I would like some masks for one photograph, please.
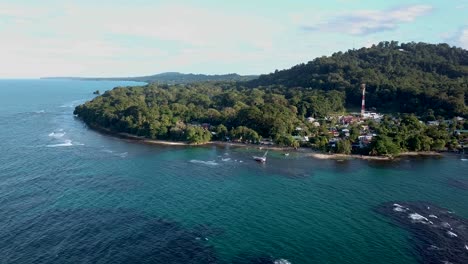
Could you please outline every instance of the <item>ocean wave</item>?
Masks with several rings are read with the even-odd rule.
[[[65,140],[64,143],[55,144],[47,145],[47,147],[66,147],[73,146],[73,144],[71,140]]]
[[[405,212],[409,209],[407,208],[406,208],[400,205],[395,203],[395,204],[392,205],[394,206],[393,210],[397,212]]]
[[[457,237],[459,236],[455,233],[451,231],[447,231],[447,235],[449,235],[451,237]]]
[[[277,259],[279,260],[275,260],[274,263],[275,264],[292,264],[292,263],[285,259]]]
[[[110,154],[114,156],[118,156],[119,157],[124,158],[128,156],[128,152],[116,153],[115,152],[115,151],[107,149],[103,149],[102,152],[104,152]]]
[[[116,154],[118,156],[122,158],[124,158],[128,156],[128,152],[125,152]]]
[[[195,163],[207,165],[212,166],[216,166],[220,164],[218,163],[213,160],[214,161],[210,161],[194,160],[190,160],[191,163]]]
[[[430,223],[432,222],[428,220],[429,219],[417,213],[412,213],[408,216],[411,220],[412,218],[413,223],[421,223],[425,224]]]
[[[52,147],[50,148],[61,147],[80,146],[84,146],[84,144],[83,143],[75,142],[71,141],[73,140],[64,140],[63,143],[54,144],[46,145],[46,147]]]
[[[222,158],[222,161],[226,162],[231,160],[231,158]]]
[[[37,110],[39,111],[34,111],[34,113],[39,114],[45,113],[45,110]]]
[[[48,134],[49,137],[57,138],[61,138],[67,133],[63,132],[53,132]]]

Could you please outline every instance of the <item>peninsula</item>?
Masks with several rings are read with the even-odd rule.
[[[399,44],[393,41],[380,43],[372,47],[336,53],[329,57],[318,58],[313,61],[247,81],[230,82],[218,81],[177,84],[150,83],[144,86],[115,88],[76,108],[74,113],[91,127],[100,128],[113,133],[122,133],[150,140],[160,140],[201,144],[214,140],[221,141],[296,148],[305,147],[331,153],[385,156],[394,156],[403,152],[458,151],[466,144],[468,124],[465,120],[468,115],[466,94],[468,94],[468,51],[445,44],[407,43]],[[359,109],[362,100],[361,112],[353,113],[347,109]]]

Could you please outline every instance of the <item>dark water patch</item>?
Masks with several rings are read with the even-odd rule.
[[[464,190],[468,190],[468,179],[448,179],[447,182],[448,185],[456,188]]]
[[[36,216],[24,217],[11,222],[7,219],[0,220],[0,247],[3,253],[1,263],[144,263],[219,263],[214,251],[201,236],[207,235],[200,233],[201,229],[195,231],[184,228],[177,223],[147,216],[137,212],[128,210],[83,210],[74,210],[48,211]]]
[[[292,159],[283,158],[285,159],[277,158],[272,159],[268,159],[265,164],[260,163],[252,159],[247,161],[247,166],[249,169],[257,171],[259,173],[267,175],[278,175],[290,178],[304,178],[312,176],[314,172],[308,164],[304,163],[303,159]]]
[[[411,171],[420,168],[422,165],[434,162],[434,161],[439,160],[443,158],[442,156],[409,156],[407,157],[403,157],[392,160],[368,160],[366,161],[369,167],[380,169],[388,169],[404,171]]]
[[[458,216],[449,210],[427,202],[401,202],[400,201],[383,203],[376,208],[377,212],[390,218],[400,227],[410,232],[412,236],[411,243],[416,253],[420,258],[422,263],[428,264],[437,263],[450,263],[457,264],[468,263],[468,220]]]

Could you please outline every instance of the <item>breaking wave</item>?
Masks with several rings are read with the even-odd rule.
[[[103,149],[102,152],[104,152],[110,154],[114,156],[118,156],[119,157],[124,158],[128,156],[128,152],[117,153],[112,150],[107,149]]]
[[[67,133],[63,132],[53,132],[47,135],[50,137],[57,138],[61,138]]]
[[[73,146],[73,144],[71,140],[65,140],[64,143],[55,144],[47,145],[47,147],[64,147]]]
[[[279,260],[275,260],[274,263],[275,264],[290,264],[292,263],[285,259],[277,259]]]
[[[76,142],[74,143],[73,144],[72,140],[67,140],[69,139],[65,140],[64,139],[63,143],[54,144],[46,145],[46,147],[54,148],[57,147],[62,147],[79,146],[84,146],[84,144]]]
[[[194,160],[190,160],[191,163],[195,163],[207,165],[212,166],[216,166],[220,164],[218,163],[213,160],[214,161],[210,161]]]

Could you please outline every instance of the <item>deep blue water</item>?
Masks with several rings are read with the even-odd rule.
[[[393,224],[389,218],[375,212],[374,207],[389,201],[426,201],[451,210],[461,217],[468,217],[468,190],[459,187],[468,184],[468,164],[453,154],[440,158],[410,159],[397,162],[339,161],[317,160],[293,152],[289,157],[272,152],[266,165],[260,165],[251,160],[252,154],[261,152],[255,149],[242,149],[226,147],[172,147],[144,145],[106,136],[90,130],[72,114],[74,106],[93,98],[92,92],[98,89],[102,91],[118,86],[133,85],[138,83],[55,80],[0,80],[0,263],[272,263],[283,259],[293,263],[416,263],[420,260],[411,232]]]

